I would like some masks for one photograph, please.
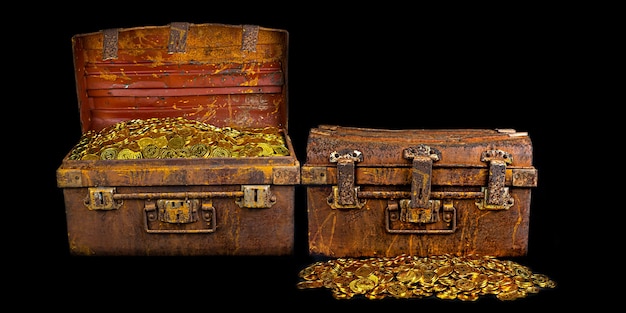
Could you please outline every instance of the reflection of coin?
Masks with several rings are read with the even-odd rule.
[[[118,151],[117,148],[111,147],[101,150],[100,157],[103,160],[109,160],[116,159]]]

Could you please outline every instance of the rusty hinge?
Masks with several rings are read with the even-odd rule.
[[[512,164],[513,158],[511,154],[502,150],[485,150],[481,155],[481,162],[487,162],[489,166],[489,173],[487,186],[481,188],[484,193],[484,197],[475,201],[478,208],[482,210],[505,210],[510,208],[514,203],[514,199],[510,196],[508,187],[505,187],[505,176],[507,164]]]

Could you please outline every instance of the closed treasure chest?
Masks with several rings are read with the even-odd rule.
[[[527,255],[531,193],[531,189],[537,185],[537,171],[532,164],[532,145],[528,134],[510,129],[406,129],[394,130],[323,125],[310,130],[306,151],[306,160],[301,169],[301,183],[306,186],[309,253],[314,256],[327,257],[386,257],[402,255],[424,256],[448,254],[455,255],[488,255],[496,257],[514,257]]]
[[[293,253],[294,209],[294,188],[300,181],[300,164],[296,158],[288,132],[287,109],[287,59],[288,35],[286,31],[250,25],[196,24],[181,22],[163,26],[111,29],[72,36],[72,42],[82,136],[57,169],[57,186],[62,189],[65,203],[69,249],[72,255],[286,255]]]

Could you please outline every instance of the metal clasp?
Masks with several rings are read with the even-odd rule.
[[[242,185],[242,191],[243,195],[235,200],[235,203],[242,208],[269,208],[276,203],[277,200],[275,195],[273,195],[270,189],[270,185]]]
[[[441,158],[441,152],[437,149],[421,144],[415,147],[410,147],[403,150],[403,157],[412,161],[411,199],[409,206],[412,208],[427,208],[431,205],[429,204],[431,187],[432,171],[433,162],[439,161]]]
[[[355,163],[363,161],[363,155],[360,151],[351,149],[343,149],[345,150],[331,152],[329,159],[331,163],[337,163],[337,186],[333,186],[332,192],[327,201],[331,208],[336,209],[343,209],[362,208],[366,201],[358,198],[359,187],[355,186]]]
[[[398,201],[392,200],[388,201],[387,207],[385,211],[386,231],[390,233],[409,234],[446,234],[455,233],[457,226],[457,221],[456,210],[452,199],[430,200],[428,207],[420,208],[416,208],[410,207],[411,200],[407,199],[403,199]]]
[[[88,194],[84,201],[85,206],[90,210],[115,210],[120,208],[122,204],[122,200],[115,199],[114,196],[116,192],[116,188],[112,187],[93,187],[88,189]]]
[[[166,200],[162,199],[156,201],[158,219],[162,222],[176,224],[194,223],[199,218],[197,217],[200,201],[196,199],[180,199]]]
[[[481,162],[489,162],[489,174],[487,187],[482,187],[482,191],[484,192],[484,198],[475,202],[480,210],[505,210],[510,208],[514,203],[514,199],[510,196],[508,187],[505,187],[506,179],[506,165],[512,163],[513,159],[512,155],[510,153],[500,150],[486,150],[481,155]]]

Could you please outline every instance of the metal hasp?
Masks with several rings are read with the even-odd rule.
[[[272,194],[270,189],[270,185],[242,185],[242,191],[243,195],[234,201],[242,208],[269,208],[276,203],[276,196]]]
[[[327,201],[331,208],[336,209],[343,209],[362,208],[366,201],[358,198],[359,187],[355,187],[355,163],[363,161],[363,155],[360,151],[352,149],[346,149],[339,151],[333,151],[330,155],[329,159],[331,163],[337,163],[337,186],[333,186],[331,195],[328,197]]]
[[[479,199],[476,204],[480,210],[505,210],[510,208],[514,203],[514,199],[510,196],[508,187],[505,187],[506,171],[507,165],[512,163],[513,159],[511,154],[501,150],[486,150],[481,155],[481,161],[489,163],[489,174],[487,186],[482,188],[484,194],[484,199]]]
[[[115,199],[114,196],[116,189],[113,187],[93,187],[88,189],[88,193],[84,201],[85,206],[90,210],[115,210],[120,208],[123,202],[119,199]]]
[[[426,145],[421,144],[415,147],[410,147],[403,150],[403,156],[405,159],[412,160],[412,164],[411,199],[409,207],[414,208],[427,208],[432,207],[429,202],[430,198],[432,171],[433,162],[439,161],[441,158],[441,153],[438,149],[432,148]]]

